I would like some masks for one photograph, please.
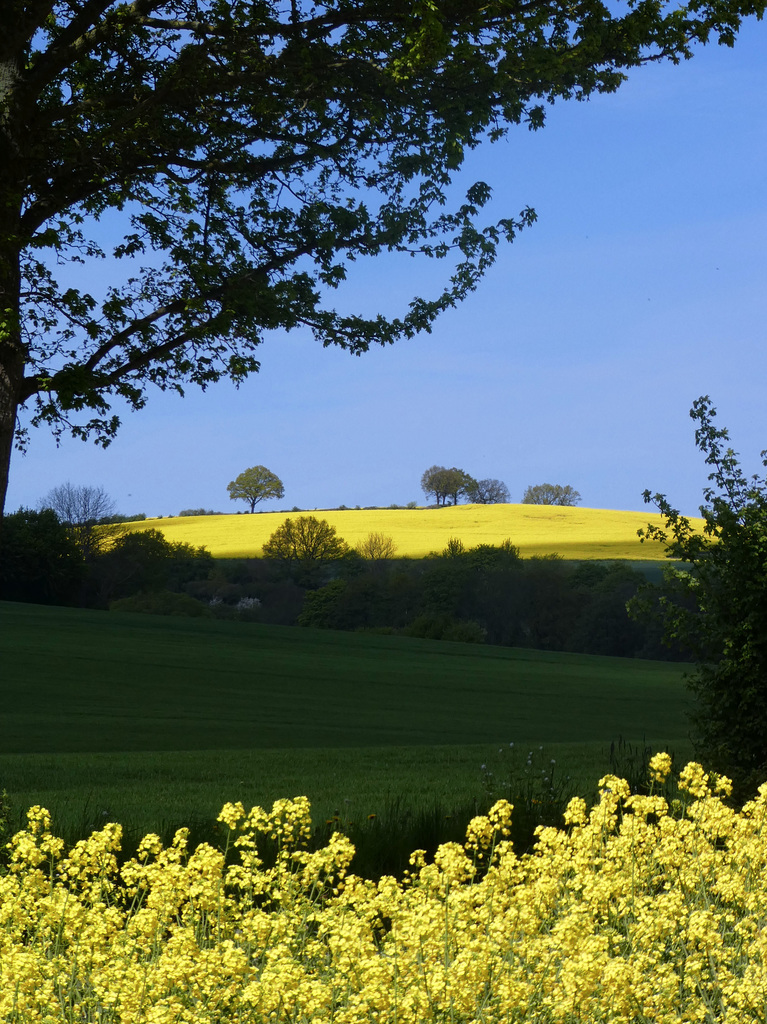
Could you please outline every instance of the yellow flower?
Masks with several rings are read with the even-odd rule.
[[[672,769],[672,760],[670,755],[664,751],[653,755],[649,762],[650,777],[652,781],[661,784],[665,782]]]

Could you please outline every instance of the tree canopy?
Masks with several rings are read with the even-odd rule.
[[[434,465],[422,473],[421,484],[422,489],[427,496],[434,495],[437,506],[449,504],[448,498],[453,498],[453,504],[457,504],[460,496],[468,494],[477,486],[477,482],[464,471],[456,467],[447,468],[442,466]]]
[[[539,485],[532,485],[527,487],[523,496],[522,503],[529,504],[566,506],[573,506],[581,502],[581,494],[570,485],[557,485],[544,483]]]
[[[251,514],[258,502],[271,498],[282,498],[284,494],[284,485],[278,477],[264,466],[258,465],[245,470],[226,486],[232,500],[243,500],[249,504]]]
[[[487,182],[472,183],[458,199],[448,189],[468,152],[486,138],[498,139],[513,125],[542,126],[546,102],[616,90],[629,69],[645,61],[688,58],[695,43],[714,38],[731,45],[744,15],[763,11],[763,0],[696,0],[685,7],[661,0],[638,0],[619,10],[598,0],[466,3],[449,0],[332,0],[322,5],[302,0],[126,0],[6,0],[0,14],[0,509],[4,504],[10,455],[21,405],[31,408],[31,422],[109,443],[123,409],[142,409],[152,388],[182,392],[189,383],[205,387],[225,376],[238,383],[258,368],[257,347],[269,331],[299,329],[356,354],[430,328],[437,316],[474,289],[501,244],[535,219],[530,208],[485,225],[478,219],[492,192]],[[387,251],[448,260],[444,287],[390,318],[339,310],[330,299],[352,261]]]
[[[282,562],[288,572],[300,582],[311,586],[319,581],[322,569],[329,563],[337,562],[351,554],[347,543],[337,535],[336,528],[326,521],[310,515],[303,515],[293,518],[287,518],[270,537],[263,547],[263,557]]]
[[[474,481],[466,492],[467,500],[472,503],[486,504],[509,503],[510,495],[507,486],[500,479],[487,478]]]

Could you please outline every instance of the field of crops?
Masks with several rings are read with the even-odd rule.
[[[136,523],[131,529],[160,528],[169,541],[203,545],[217,557],[259,557],[263,544],[286,518],[308,513],[327,520],[352,547],[373,532],[381,532],[395,539],[397,557],[422,557],[431,552],[442,550],[451,538],[459,538],[467,548],[483,544],[498,545],[508,538],[519,548],[523,557],[556,553],[567,559],[611,559],[656,560],[664,557],[662,544],[640,543],[636,531],[651,522],[660,523],[660,516],[654,513],[566,507],[508,504],[504,505],[461,505],[435,509],[310,510],[292,513],[285,512],[191,517],[173,517]]]

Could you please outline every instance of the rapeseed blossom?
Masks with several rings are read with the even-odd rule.
[[[636,532],[651,523],[663,526],[662,515],[655,513],[540,505],[499,504],[495,505],[461,505],[437,509],[330,509],[317,512],[318,517],[327,521],[353,548],[373,532],[393,537],[399,557],[421,558],[432,552],[443,550],[451,538],[460,540],[467,549],[483,544],[498,545],[510,537],[524,557],[557,553],[570,559],[665,559],[665,546],[657,541],[641,543]],[[203,545],[216,557],[260,557],[264,543],[286,519],[305,514],[297,511],[248,515],[228,515],[188,516],[149,520],[128,524],[130,531],[159,529],[169,541]],[[702,529],[703,520],[692,518],[693,529]]]
[[[204,843],[189,851],[187,830],[181,828],[167,848],[156,835],[145,836],[135,857],[119,867],[120,825],[109,824],[69,850],[51,831],[50,815],[40,806],[29,809],[27,827],[10,840],[8,871],[0,877],[0,1021],[16,1024],[213,1024],[217,1022],[332,1022],[336,1024],[495,1024],[534,1021],[542,1024],[725,1021],[735,1024],[764,1020],[767,1006],[767,784],[739,812],[725,803],[729,783],[692,762],[679,776],[683,800],[671,807],[659,788],[670,775],[670,760],[659,754],[650,762],[650,795],[632,794],[625,780],[610,775],[600,780],[600,800],[590,810],[581,798],[570,800],[562,828],[540,828],[534,852],[518,857],[508,838],[514,808],[505,800],[470,821],[465,843],[443,843],[432,860],[415,850],[405,879],[366,880],[352,874],[354,846],[339,832],[318,852],[306,849],[312,825],[307,798],[277,801],[270,811],[227,803],[218,817],[229,839],[222,851]]]

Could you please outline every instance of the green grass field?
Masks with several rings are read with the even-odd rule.
[[[10,792],[15,808],[43,802],[62,821],[96,822],[105,815],[144,830],[216,814],[224,801],[240,799],[248,806],[306,792],[320,815],[380,813],[386,803],[463,802],[480,791],[482,762],[507,772],[512,741],[517,759],[530,750],[543,769],[553,757],[560,767],[587,780],[608,770],[607,749],[618,737],[670,746],[682,757],[688,750],[682,665],[236,623],[128,615],[0,603],[0,696],[4,710],[0,757],[0,785]]]
[[[498,545],[508,538],[519,548],[523,557],[558,554],[567,559],[600,559],[661,560],[665,558],[665,547],[657,542],[640,543],[636,531],[652,523],[662,526],[662,519],[658,513],[518,504],[460,505],[443,508],[314,510],[293,513],[279,512],[250,515],[218,515],[156,519],[130,524],[131,530],[160,529],[170,542],[183,542],[206,547],[214,556],[236,558],[259,557],[264,543],[287,518],[308,514],[327,520],[352,547],[375,531],[392,537],[396,544],[396,557],[423,557],[431,552],[441,551],[451,538],[459,538],[468,549],[483,544]],[[694,526],[702,527],[702,520],[692,519]]]

